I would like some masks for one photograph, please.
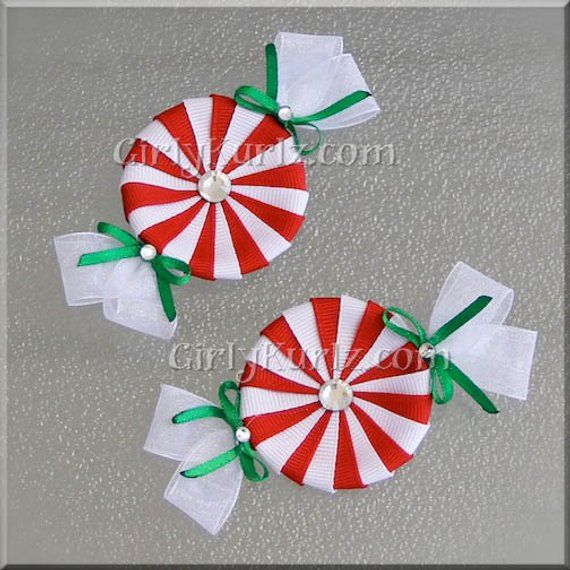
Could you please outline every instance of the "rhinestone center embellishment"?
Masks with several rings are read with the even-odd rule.
[[[200,179],[198,183],[198,192],[203,199],[211,203],[219,203],[226,199],[231,190],[231,180],[226,174],[219,172],[206,172]]]
[[[353,398],[353,392],[351,386],[347,383],[339,379],[332,379],[323,384],[319,393],[319,398],[320,402],[325,409],[333,411],[340,411],[349,407]]]

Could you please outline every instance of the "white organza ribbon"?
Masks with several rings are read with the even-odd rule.
[[[205,462],[233,447],[235,443],[233,431],[224,420],[213,417],[183,424],[174,424],[171,419],[180,412],[197,407],[213,404],[207,400],[175,387],[163,384],[154,417],[144,447],[146,451],[163,457],[181,462],[166,489],[164,496],[166,500],[180,509],[213,535],[217,534],[227,519],[236,502],[242,482],[243,474],[239,461],[233,461],[206,476],[194,479],[183,477],[180,472]]]
[[[276,49],[278,64],[278,90],[277,99],[279,106],[290,106],[294,116],[308,116],[327,107],[353,92],[361,90],[370,91],[351,54],[343,54],[343,37],[310,35],[279,32],[274,42]],[[333,116],[317,122],[319,129],[328,130],[352,126],[370,119],[381,111],[374,98],[370,96],[349,108]]]
[[[144,262],[140,257],[135,257],[107,263],[78,267],[77,264],[82,254],[118,247],[115,239],[99,233],[81,232],[55,237],[54,242],[63,282],[67,302],[68,306],[76,306],[102,303],[105,318],[113,322],[143,333],[170,340],[176,330],[177,319],[169,323],[162,307],[155,274],[149,263]]]
[[[442,352],[472,380],[482,390],[523,400],[527,398],[529,381],[537,335],[537,332],[508,326],[503,324],[511,309],[514,298],[513,290],[506,287],[463,263],[459,262],[445,281],[431,316],[428,332],[428,336],[460,312],[478,297],[484,295],[492,297],[492,301],[481,312],[446,339],[437,345],[437,350]]]

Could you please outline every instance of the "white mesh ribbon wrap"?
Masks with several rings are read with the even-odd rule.
[[[431,316],[428,334],[432,333],[458,313],[477,297],[483,295],[492,297],[491,303],[479,314],[438,345],[438,349],[446,352],[448,357],[478,386],[484,390],[526,401],[537,333],[533,331],[507,326],[503,324],[511,309],[515,292],[463,263],[458,263],[448,277],[441,291]]]
[[[155,274],[149,263],[144,262],[139,256],[118,261],[78,267],[77,263],[83,254],[115,248],[121,245],[117,240],[99,233],[83,232],[59,236],[53,239],[59,264],[67,302],[69,306],[75,306],[102,303],[105,318],[116,323],[143,333],[166,339],[171,338],[176,329],[177,319],[169,323],[162,307]]]
[[[225,421],[218,418],[207,418],[183,424],[172,424],[173,416],[183,411],[205,405],[213,405],[209,401],[183,390],[167,385],[163,385],[144,449],[157,455],[180,462],[164,494],[165,499],[180,509],[212,534],[216,535],[227,519],[235,504],[241,485],[243,474],[239,461],[235,460],[206,476],[194,479],[183,477],[180,472],[207,461],[235,446],[233,431]]]
[[[325,108],[355,91],[370,91],[352,56],[343,52],[343,37],[310,35],[279,32],[275,40],[278,63],[278,89],[277,100],[280,106],[290,106],[294,116],[308,116]],[[317,126],[322,130],[326,130],[349,127],[370,119],[380,112],[378,105],[371,96],[336,115],[317,122]]]

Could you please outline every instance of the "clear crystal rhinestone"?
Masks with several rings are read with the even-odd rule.
[[[428,359],[432,358],[435,354],[435,347],[431,344],[426,342],[419,346],[418,351],[419,354],[421,358]]]
[[[149,244],[144,244],[146,245],[142,246],[139,253],[141,258],[146,261],[150,261],[155,258],[157,254],[157,250],[156,249],[153,245]]]
[[[229,194],[231,190],[231,181],[226,174],[219,172],[206,172],[200,179],[198,183],[198,191],[202,198],[211,203],[218,203],[224,200]]]
[[[235,434],[236,440],[240,443],[245,443],[249,441],[250,440],[251,434],[248,428],[242,426],[237,428]]]
[[[293,112],[290,106],[281,106],[279,109],[277,114],[279,118],[283,121],[289,121],[293,116]]]
[[[343,410],[349,407],[352,401],[353,395],[352,389],[349,384],[339,379],[332,379],[323,384],[319,393],[319,399],[323,407],[328,410],[335,411]]]

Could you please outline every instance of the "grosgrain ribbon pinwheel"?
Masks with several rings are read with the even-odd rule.
[[[244,473],[247,479],[254,482],[264,481],[269,475],[268,469],[258,458],[249,441],[250,431],[244,426],[239,413],[240,405],[240,398],[238,385],[232,381],[225,381],[219,388],[220,407],[211,405],[207,405],[194,408],[176,414],[172,419],[174,424],[181,424],[210,417],[217,417],[225,420],[234,431],[236,436],[236,445],[232,448],[205,462],[181,472],[182,477],[193,478],[202,477],[214,471],[223,467],[238,457]],[[228,396],[228,392],[235,392],[235,399],[233,403]],[[256,465],[261,469],[261,473],[257,470]]]
[[[498,410],[492,402],[476,384],[467,376],[446,356],[437,353],[437,345],[443,341],[483,310],[493,299],[488,296],[480,296],[457,315],[441,327],[429,337],[425,330],[415,318],[400,308],[391,306],[386,309],[383,314],[383,321],[388,328],[413,343],[418,349],[419,356],[423,358],[429,362],[432,381],[432,394],[434,401],[438,404],[445,404],[451,400],[454,392],[453,385],[454,381],[467,393],[488,413],[498,413]],[[390,320],[392,312],[404,318],[414,326],[416,333],[399,326]]]
[[[112,237],[123,244],[123,246],[106,250],[82,254],[77,265],[80,267],[118,261],[118,260],[140,256],[145,261],[150,263],[156,275],[159,294],[166,317],[171,323],[176,317],[176,311],[170,285],[182,286],[187,284],[191,278],[189,266],[181,261],[174,258],[158,254],[153,246],[137,240],[132,234],[110,223],[100,222],[97,227],[98,232]],[[181,274],[173,273],[177,271]]]
[[[323,109],[305,116],[295,116],[292,109],[287,105],[280,105],[277,100],[278,92],[278,63],[276,49],[274,44],[267,44],[266,49],[266,91],[264,92],[253,86],[242,86],[237,89],[234,95],[235,101],[244,108],[257,113],[274,115],[285,128],[290,132],[301,155],[308,155],[316,151],[322,142],[322,132],[314,123],[338,114],[344,111],[371,96],[369,92],[362,90],[358,90],[351,93]],[[312,146],[301,145],[297,131],[296,126],[303,126],[312,128],[317,132],[318,138],[317,142]]]

